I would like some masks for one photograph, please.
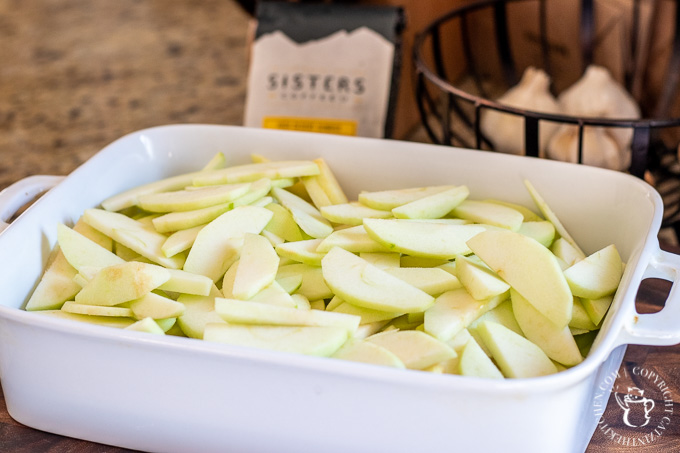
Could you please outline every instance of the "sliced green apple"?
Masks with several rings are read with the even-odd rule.
[[[271,221],[267,225],[264,230],[268,231],[289,242],[298,241],[302,240],[302,235],[299,227],[288,210],[279,204],[277,203],[270,203],[264,208],[271,210],[273,214]]]
[[[127,330],[137,331],[142,332],[155,334],[160,335],[165,335],[165,331],[158,325],[155,320],[149,317],[150,318],[145,318],[138,321],[125,328]]]
[[[512,231],[517,231],[524,220],[523,214],[516,210],[507,206],[483,201],[471,200],[463,200],[451,213],[452,216],[463,219],[470,220],[477,223],[486,224],[508,229]]]
[[[276,247],[276,251],[279,256],[289,258],[296,261],[307,264],[317,266],[321,266],[321,260],[325,255],[325,253],[318,252],[317,250],[323,239],[311,239],[309,240],[302,240],[294,242],[289,242],[278,244]]]
[[[288,210],[289,210],[293,218],[303,232],[314,238],[323,238],[329,235],[333,232],[333,228],[329,222],[324,218],[316,207],[294,194],[284,189],[276,188],[272,188],[272,195]]]
[[[243,300],[248,300],[267,286],[274,282],[279,266],[279,257],[269,241],[258,234],[248,233],[244,233],[244,239],[243,246],[240,253],[239,265],[235,277],[232,292],[235,298]]]
[[[309,161],[301,161],[290,160],[286,161],[274,161],[234,166],[208,172],[203,172],[195,176],[192,181],[193,185],[200,186],[249,182],[255,181],[262,178],[274,179],[281,178],[291,178],[305,176],[310,176],[319,174],[319,169],[316,163]]]
[[[312,266],[302,263],[298,263],[280,266],[275,279],[280,283],[289,277],[296,276],[301,276],[302,280],[300,285],[293,293],[302,294],[310,300],[324,299],[331,298],[333,293],[324,279],[322,267],[318,266]]]
[[[60,222],[57,226],[57,240],[62,253],[68,262],[74,269],[78,270],[84,266],[106,267],[112,265],[124,263],[124,260],[85,236],[70,228]]]
[[[346,301],[362,307],[393,312],[410,312],[423,311],[433,304],[434,298],[426,293],[396,277],[391,275],[353,254],[339,247],[336,247],[329,251],[322,261],[323,277],[331,290],[340,297]]]
[[[71,301],[67,301],[62,305],[61,310],[68,313],[91,316],[118,317],[133,317],[132,311],[128,308],[124,307],[108,306],[92,305],[79,303]]]
[[[232,345],[274,350],[285,352],[327,357],[335,353],[348,339],[348,330],[341,327],[295,326],[275,326],[241,325],[222,323],[208,323],[205,328],[203,340],[230,344]]]
[[[503,375],[490,358],[486,354],[474,338],[470,338],[461,352],[458,364],[459,373],[464,376],[470,376],[497,379],[504,379]]]
[[[435,267],[431,268],[399,267],[389,267],[384,269],[386,272],[435,297],[447,291],[462,287],[461,283],[456,277],[441,269]]]
[[[381,210],[390,211],[395,208],[422,198],[442,192],[457,187],[452,185],[444,185],[442,186],[436,186],[398,189],[370,192],[361,192],[358,197],[358,201],[367,206]]]
[[[149,317],[155,319],[162,319],[180,316],[185,312],[185,305],[181,303],[155,293],[151,292],[137,299],[127,303],[135,318],[139,320]]]
[[[486,230],[480,225],[463,225],[415,222],[404,219],[365,219],[363,226],[370,237],[388,250],[405,254],[430,258],[453,259],[456,255],[469,253],[470,249],[466,244],[469,239]]]
[[[527,339],[507,328],[491,321],[485,321],[479,325],[478,331],[485,344],[492,354],[494,360],[505,377],[514,378],[524,378],[537,377],[556,373],[557,369],[548,356],[536,345]]]
[[[528,222],[524,221],[521,225],[517,232],[534,239],[546,247],[550,247],[555,237],[555,229],[552,223],[548,221],[532,221]]]
[[[592,254],[565,270],[564,274],[573,294],[576,296],[591,299],[598,299],[613,294],[617,289],[623,273],[623,263],[616,247],[612,244]]]
[[[510,289],[509,285],[492,271],[485,266],[477,264],[473,260],[462,255],[456,256],[456,274],[460,282],[465,288],[471,296],[477,300],[484,300],[504,293]]]
[[[558,327],[537,310],[523,297],[517,292],[512,289],[511,294],[512,309],[516,319],[526,338],[541,348],[549,358],[566,366],[574,366],[581,362],[583,359],[568,326],[562,327]]]
[[[507,230],[489,230],[475,236],[467,242],[472,251],[503,279],[522,295],[539,311],[559,327],[565,327],[571,319],[573,304],[573,298],[569,286],[555,257],[548,249],[533,239],[518,233]]]
[[[362,224],[364,218],[389,218],[393,217],[392,213],[388,211],[378,210],[364,205],[358,202],[349,202],[342,204],[330,205],[320,208],[320,212],[322,216],[331,222],[339,224],[356,226]]]
[[[194,210],[225,203],[233,200],[247,193],[250,187],[250,183],[243,183],[241,184],[228,184],[216,186],[211,186],[193,190],[181,190],[177,191],[156,193],[143,195],[138,198],[138,205],[143,209],[150,212],[163,212],[186,211]]]
[[[410,202],[392,209],[394,217],[402,219],[438,219],[446,215],[463,202],[469,196],[469,189],[465,186],[459,186],[444,191],[421,198]]]
[[[317,165],[319,169],[319,173],[317,176],[318,183],[324,191],[332,204],[348,203],[348,200],[342,188],[338,182],[333,172],[323,158],[318,158],[313,160]]]
[[[580,300],[584,308],[594,325],[599,326],[610,307],[613,300],[613,295],[609,295],[601,298],[595,299],[588,299],[584,298]]]
[[[325,253],[337,246],[354,253],[362,253],[391,252],[388,248],[372,239],[366,231],[363,225],[359,225],[353,227],[336,230],[324,239],[317,249],[317,252]]]
[[[366,338],[366,341],[376,344],[388,350],[394,354],[402,361],[406,368],[421,370],[446,360],[456,357],[455,351],[444,343],[425,333],[414,330],[408,331],[400,330],[379,333]]]
[[[184,270],[209,277],[214,281],[220,280],[228,268],[238,257],[244,234],[249,233],[258,234],[270,220],[273,213],[265,208],[248,206],[241,206],[223,214],[204,227],[198,234],[184,265]]]
[[[387,349],[374,343],[368,341],[357,339],[350,339],[337,351],[331,356],[334,358],[358,362],[404,369],[405,365],[399,358],[399,357]]]

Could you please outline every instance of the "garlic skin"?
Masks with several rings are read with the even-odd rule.
[[[616,170],[623,170],[629,168],[631,158],[630,151],[623,152],[614,138],[602,127],[589,127],[585,126],[583,132],[583,164]],[[575,163],[578,161],[578,126],[564,124],[553,136],[547,148],[548,156],[552,159]]]
[[[641,115],[639,106],[629,93],[614,79],[605,67],[594,65],[590,65],[579,80],[559,95],[558,100],[563,113],[572,116],[617,119],[639,119]],[[632,128],[607,128],[606,132],[612,136],[622,151],[630,148],[633,132]]]
[[[550,79],[545,71],[529,66],[525,71],[519,83],[495,101],[508,106],[543,113],[559,114],[561,110],[556,98],[549,92]],[[513,154],[524,154],[524,118],[520,115],[514,115],[483,108],[480,120],[480,128],[484,135],[492,144],[496,151]],[[553,133],[557,130],[559,124],[540,120],[539,127],[539,149],[542,155]]]

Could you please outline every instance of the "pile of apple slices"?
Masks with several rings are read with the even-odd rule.
[[[252,164],[229,166],[219,153],[203,169],[138,187],[104,200],[100,208],[87,209],[73,227],[58,225],[58,239],[42,277],[25,308],[46,315],[126,329],[369,363],[398,368],[493,378],[516,378],[548,375],[580,363],[592,344],[620,281],[624,265],[614,244],[586,256],[531,184],[524,181],[542,216],[526,207],[499,200],[473,200],[466,186],[443,185],[359,193],[358,200],[349,201],[325,161],[271,161],[254,154]]]

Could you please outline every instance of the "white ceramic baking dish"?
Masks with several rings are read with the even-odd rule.
[[[438,451],[583,452],[598,422],[592,404],[596,387],[620,365],[627,343],[664,345],[680,343],[680,297],[674,284],[665,308],[657,314],[637,315],[633,302],[641,280],[651,275],[676,282],[680,257],[661,251],[656,238],[662,215],[661,198],[648,184],[625,174],[588,167],[543,160],[403,142],[204,125],[184,125],[155,128],[131,134],[111,144],[62,181],[39,177],[25,180],[0,193],[0,218],[5,219],[25,198],[40,189],[57,184],[0,234],[0,376],[9,412],[19,422],[44,431],[141,450],[169,452],[388,452]],[[593,350],[581,365],[553,376],[531,379],[497,381],[392,369],[344,361],[248,349],[174,337],[165,338],[48,318],[20,310],[37,281],[56,235],[56,222],[74,222],[83,210],[124,189],[170,175],[197,169],[218,151],[224,151],[232,164],[247,162],[252,151],[277,159],[325,157],[351,198],[361,189],[395,188],[426,184],[467,184],[476,198],[494,197],[533,206],[521,180],[528,178],[547,200],[587,253],[614,242],[628,264],[618,293]]]

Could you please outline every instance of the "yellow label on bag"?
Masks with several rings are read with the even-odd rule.
[[[315,118],[285,117],[264,117],[262,127],[268,129],[272,129],[313,132],[352,136],[357,136],[357,121],[349,120],[342,120]]]

